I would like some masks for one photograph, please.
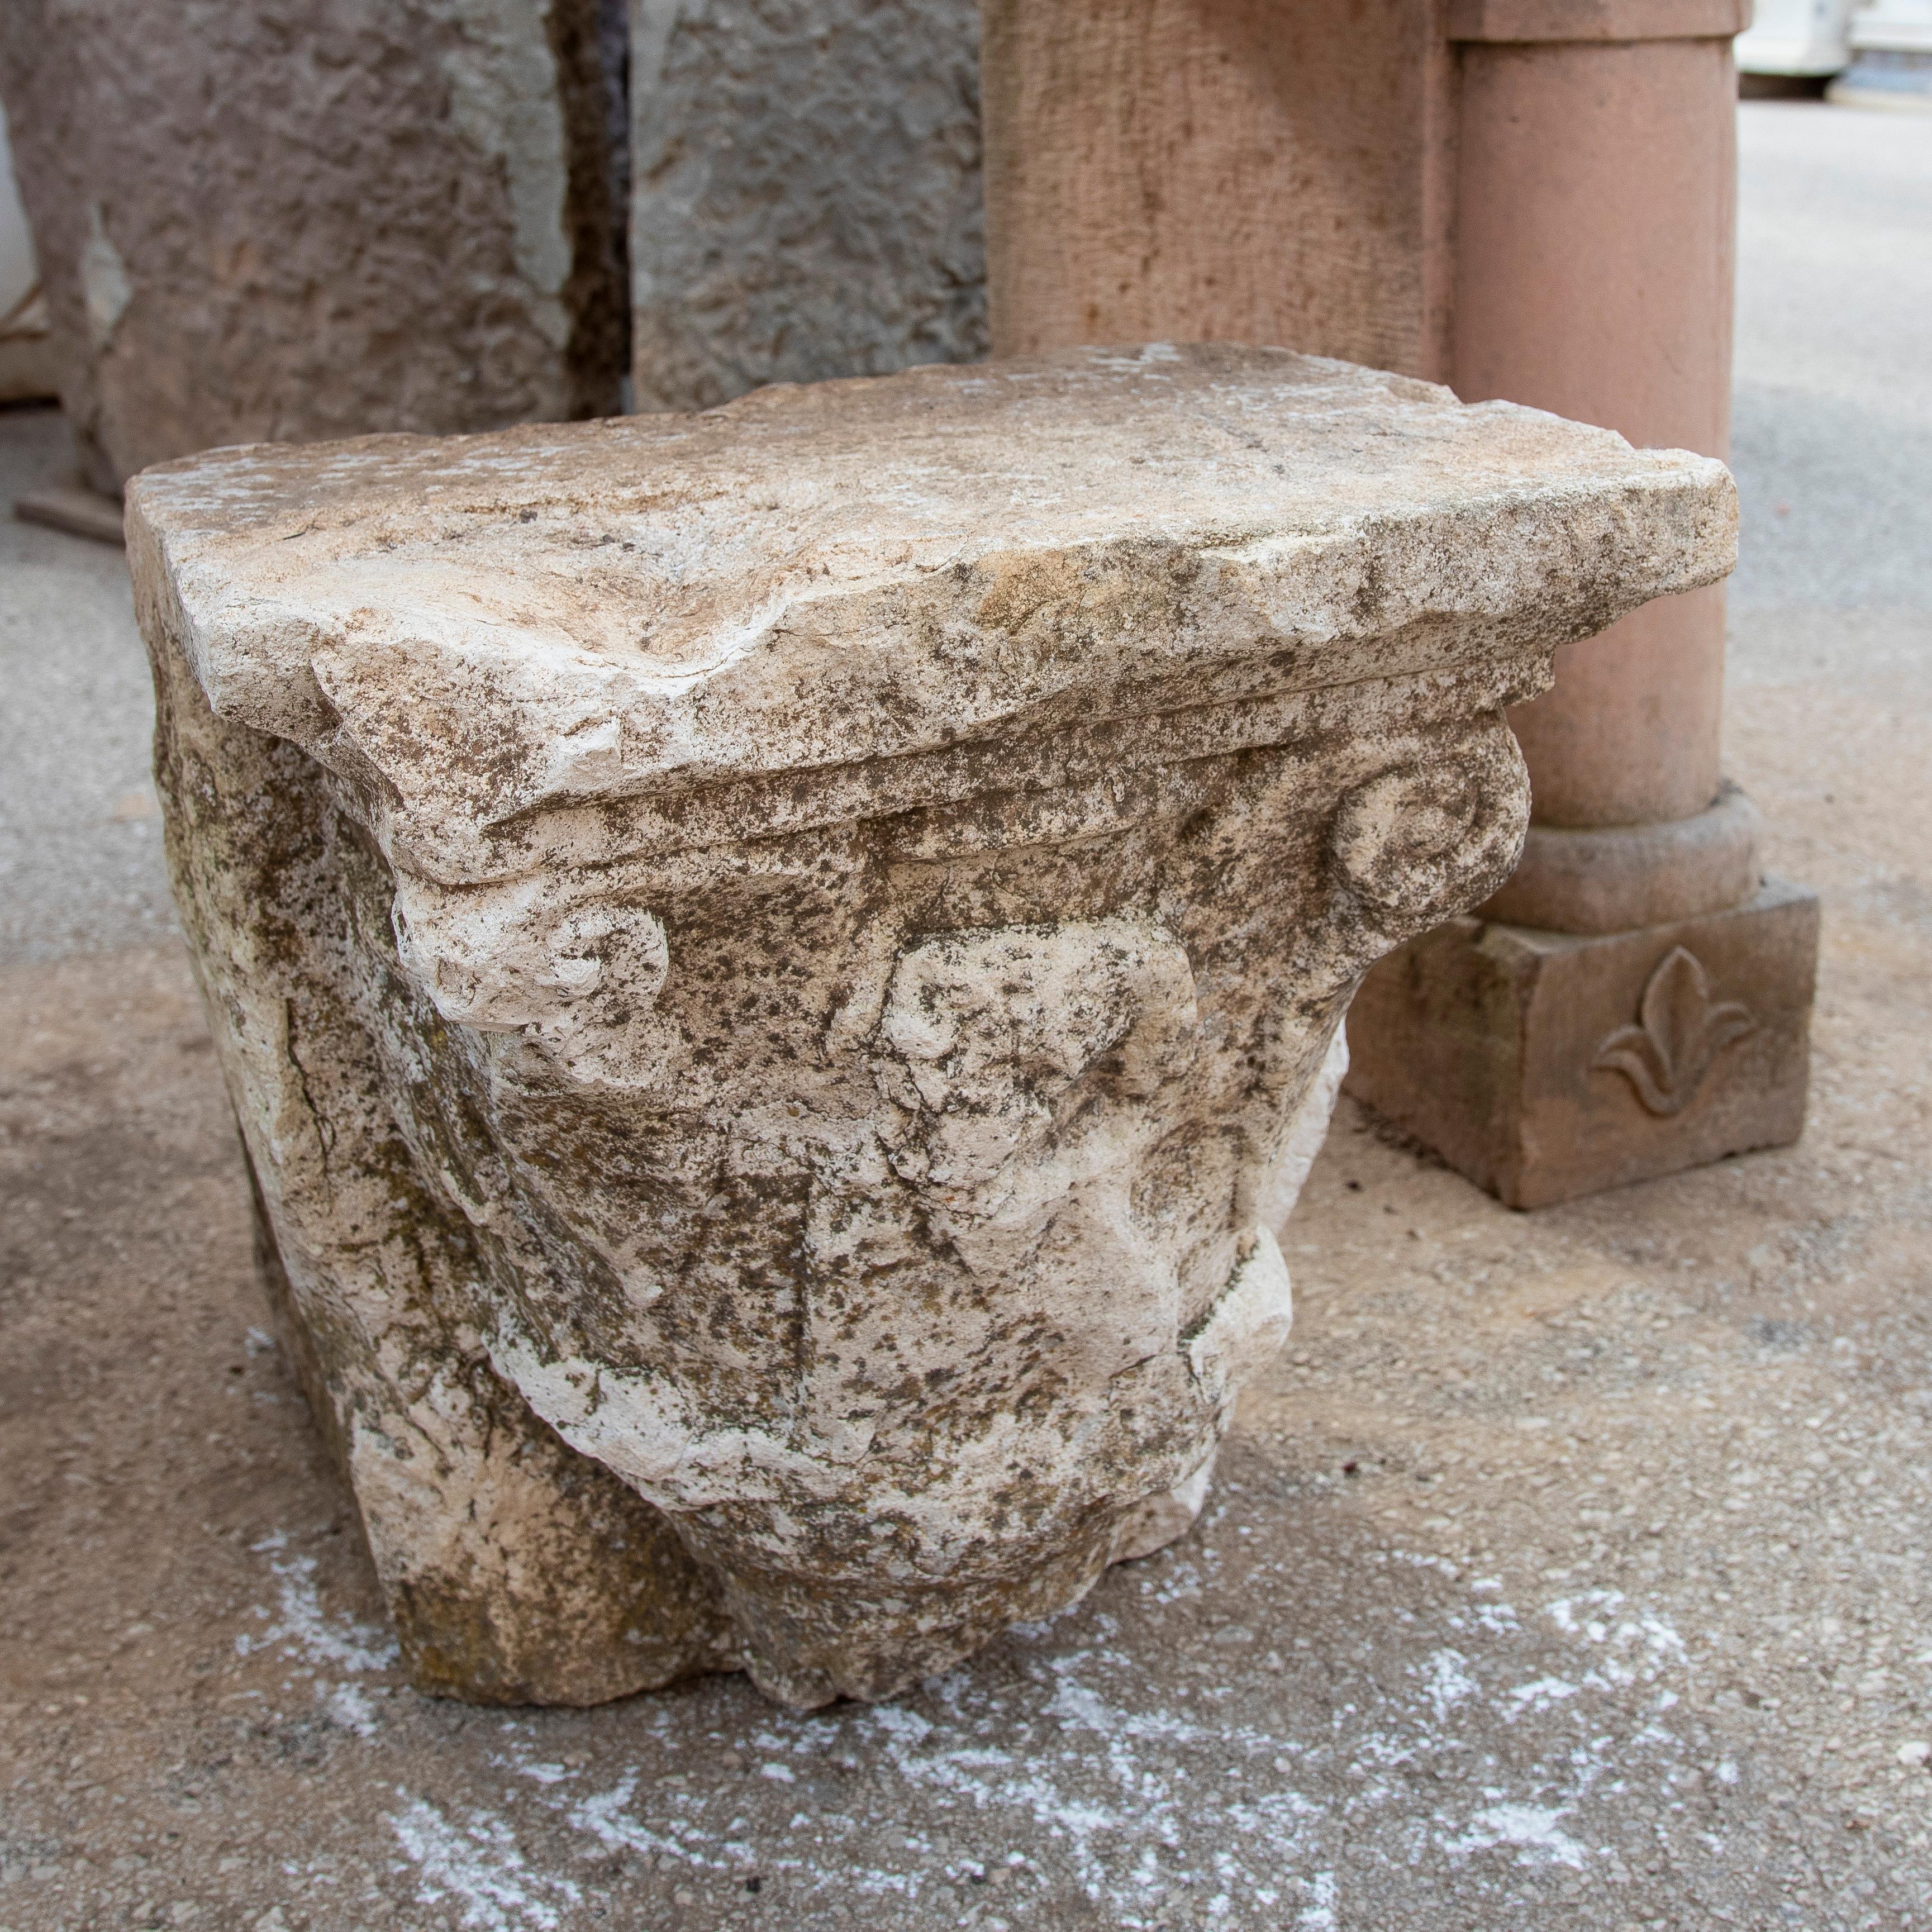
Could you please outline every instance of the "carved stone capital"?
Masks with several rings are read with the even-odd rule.
[[[1290,1282],[1276,1240],[1334,1100],[1343,1010],[1374,959],[1496,889],[1520,849],[1528,791],[1503,707],[1541,687],[1552,650],[1640,601],[1728,568],[1733,511],[1719,466],[1399,379],[1274,352],[1154,346],[762,393],[710,415],[209,457],[148,474],[130,499],[142,607],[163,698],[160,764],[176,875],[287,1290],[401,1622],[423,1677],[479,1694],[587,1699],[634,1684],[736,1660],[790,1702],[882,1694],[1079,1595],[1108,1561],[1157,1546],[1197,1509],[1238,1390],[1287,1335]],[[478,1505],[505,1458],[596,1501],[550,1519]],[[537,1576],[565,1575],[603,1644],[564,1643]],[[600,1563],[587,1538],[628,1509],[650,1563]]]

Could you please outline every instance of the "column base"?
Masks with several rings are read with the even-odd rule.
[[[1611,934],[1574,934],[1462,918],[1407,944],[1369,972],[1348,1014],[1349,1092],[1514,1208],[1543,1206],[1796,1139],[1803,1124],[1819,925],[1817,898],[1801,886],[1768,879],[1753,898],[1734,908]]]
[[[1688,818],[1640,824],[1574,829],[1532,824],[1522,858],[1508,882],[1476,911],[1490,922],[1586,934],[1611,934],[1688,919],[1716,908],[1735,908],[1750,902],[1762,876],[1759,849],[1763,822],[1742,790],[1726,780],[1711,807]]]

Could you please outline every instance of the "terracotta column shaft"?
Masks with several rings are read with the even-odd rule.
[[[1728,38],[1476,42],[1463,48],[1454,387],[1466,400],[1500,397],[1616,429],[1639,446],[1684,447],[1721,458],[1727,452],[1735,220],[1735,79]],[[1724,622],[1722,590],[1715,587],[1655,604],[1562,654],[1556,688],[1512,717],[1532,771],[1537,820],[1568,827],[1682,819],[1708,808],[1717,795]],[[1679,14],[1694,28],[1716,25],[1689,8]]]
[[[1452,922],[1370,972],[1350,1014],[1353,1092],[1514,1206],[1532,1207],[1795,1138],[1803,1121],[1818,921],[1815,897],[1761,874],[1756,812],[1720,772],[1720,733],[1725,626],[1722,589],[1718,586],[1654,603],[1558,654],[1554,688],[1510,715],[1532,775],[1533,820],[1516,872],[1474,917]],[[1447,24],[1459,50],[1453,385],[1469,401],[1498,397],[1614,428],[1637,444],[1726,452],[1734,282],[1736,80],[1730,38],[1744,23],[1736,0],[1451,0]]]

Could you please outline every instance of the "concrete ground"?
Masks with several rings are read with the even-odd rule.
[[[239,1168],[194,992],[170,928],[145,767],[143,674],[116,556],[44,531],[0,530],[0,1928],[1293,1928],[1316,1932],[1648,1928],[1906,1928],[1932,1927],[1932,119],[1766,103],[1746,107],[1737,465],[1748,513],[1730,700],[1730,762],[1769,816],[1777,870],[1817,886],[1827,908],[1810,1128],[1797,1147],[1525,1217],[1342,1113],[1286,1240],[1302,1309],[1291,1352],[1246,1404],[1204,1522],[1175,1549],[1109,1575],[1086,1604],[892,1706],[787,1716],[730,1678],[590,1712],[486,1711],[421,1700],[401,1685],[344,1499],[260,1323]],[[4,494],[62,461],[56,418],[0,415]]]

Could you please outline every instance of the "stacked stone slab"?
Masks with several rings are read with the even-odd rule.
[[[448,432],[615,410],[628,347],[622,239],[622,94],[598,0],[301,0],[183,10],[161,0],[11,0],[0,12],[0,80],[62,358],[62,392],[93,488],[110,493],[145,464],[217,444],[334,437],[384,428]]]
[[[445,433],[615,412],[634,344],[638,407],[702,408],[769,382],[867,374],[983,355],[986,347],[975,0],[769,8],[740,0],[292,0],[216,9],[184,32],[177,9],[152,0],[21,0],[0,10],[0,75],[61,351],[61,389],[93,488],[110,494],[145,464],[212,446],[401,430]]]
[[[1421,383],[1277,351],[1152,346],[762,392],[706,415],[213,454],[148,472],[130,490],[130,553],[160,699],[157,760],[173,875],[261,1203],[264,1274],[354,1493],[416,1683],[466,1697],[586,1702],[732,1665],[790,1704],[885,1694],[1081,1596],[1108,1562],[1158,1547],[1198,1509],[1238,1391],[1286,1336],[1290,1286],[1276,1239],[1326,1123],[1349,997],[1373,960],[1496,890],[1520,850],[1528,795],[1504,709],[1545,686],[1556,646],[1731,566],[1735,499],[1721,465]]]

